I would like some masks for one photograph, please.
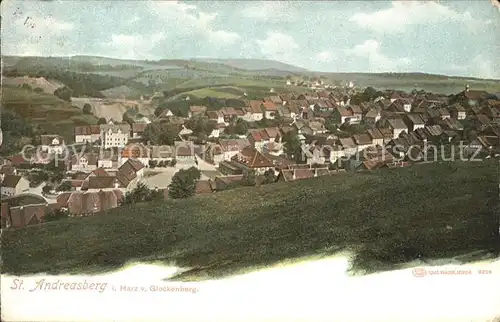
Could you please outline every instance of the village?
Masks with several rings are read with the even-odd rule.
[[[64,212],[72,216],[84,216],[99,213],[120,206],[125,196],[139,186],[146,187],[168,200],[172,178],[181,170],[196,168],[200,174],[194,194],[208,194],[243,186],[285,182],[355,171],[373,171],[383,168],[392,168],[438,160],[435,151],[430,161],[427,145],[452,147],[461,144],[469,156],[498,157],[500,150],[500,95],[470,89],[467,84],[462,92],[449,96],[416,91],[410,93],[392,90],[377,91],[372,88],[358,89],[350,82],[338,87],[327,86],[319,82],[294,84],[314,89],[300,93],[277,93],[271,88],[268,96],[255,100],[247,100],[244,107],[226,106],[216,110],[194,105],[189,107],[188,117],[181,117],[166,108],[155,116],[119,122],[108,120],[106,124],[74,127],[74,142],[67,144],[62,136],[49,134],[41,135],[39,146],[4,159],[0,168],[2,201],[1,210],[3,228],[18,228],[42,223],[47,213]],[[150,141],[165,134],[164,127],[177,129],[172,144],[160,144]]]

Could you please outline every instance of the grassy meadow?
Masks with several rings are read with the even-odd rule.
[[[475,251],[499,252],[498,185],[498,163],[495,159],[482,162],[459,162],[415,165],[409,168],[389,169],[368,173],[346,173],[287,183],[277,183],[254,188],[242,188],[181,200],[173,200],[125,206],[92,217],[69,219],[29,228],[5,231],[2,235],[3,258],[3,273],[16,274],[47,273],[95,273],[118,268],[130,261],[162,261],[193,269],[176,278],[186,280],[222,277],[252,267],[260,267],[307,256],[329,255],[344,250],[354,251],[353,269],[366,271],[383,270],[417,259],[431,259],[455,256]]]

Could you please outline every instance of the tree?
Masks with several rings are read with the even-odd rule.
[[[276,177],[274,169],[268,169],[264,174],[264,179],[263,184],[267,184],[276,182],[277,177]]]
[[[59,88],[54,91],[54,95],[58,97],[63,100],[70,102],[73,94],[73,91],[69,88],[65,86],[60,88]]]
[[[299,163],[302,157],[302,145],[295,132],[291,131],[288,131],[283,137],[284,147],[284,151],[287,156],[292,159],[296,162]]]
[[[72,187],[70,181],[65,181],[59,185],[56,190],[59,191],[70,191]]]
[[[83,114],[90,115],[92,114],[92,108],[90,104],[86,103],[85,103],[82,110]]]
[[[128,111],[124,113],[122,117],[122,120],[130,125],[133,125],[131,124],[135,123],[135,121],[133,117],[129,115],[131,114]]]
[[[251,170],[249,171],[245,171],[243,174],[243,181],[246,186],[255,186],[256,184],[256,175],[255,171]]]
[[[190,197],[194,195],[196,190],[196,184],[201,176],[201,174],[198,169],[192,167],[187,170],[182,169],[177,172],[173,177],[171,182],[168,188],[169,190],[169,196],[174,199],[179,199],[186,198]]]
[[[42,188],[42,192],[46,193],[50,193],[50,192],[53,188],[52,186],[46,185]]]
[[[170,162],[170,166],[173,167],[175,167],[176,163],[177,165],[177,161],[174,157]]]
[[[69,213],[67,211],[60,209],[56,209],[49,212],[43,217],[43,221],[46,222],[48,222],[60,220],[69,217]]]
[[[145,141],[155,145],[173,145],[175,141],[178,137],[180,130],[180,126],[174,124],[168,123],[151,123],[146,126],[143,134],[143,138]]]
[[[239,135],[243,135],[247,133],[249,127],[248,122],[240,118],[238,118],[234,127],[234,133]]]
[[[31,91],[32,90],[32,86],[26,83],[25,83],[21,85],[21,88],[27,90]]]
[[[163,198],[162,194],[158,191],[149,189],[143,182],[139,182],[136,187],[132,190],[126,193],[120,204],[132,204],[140,202],[145,202],[162,199]]]
[[[103,124],[107,124],[107,122],[105,118],[103,117],[102,117],[98,119],[97,124],[99,125]]]
[[[186,124],[187,127],[193,131],[193,135],[197,136],[198,137],[205,137],[210,135],[213,130],[214,128],[215,130],[216,123],[208,119],[207,117],[203,116],[197,116],[199,117],[194,117],[188,120]]]

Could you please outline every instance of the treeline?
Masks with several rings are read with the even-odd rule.
[[[3,138],[0,148],[0,155],[4,156],[13,154],[20,151],[24,145],[32,144],[36,135],[36,131],[31,124],[24,119],[12,112],[7,110],[2,106],[1,119],[1,125]]]
[[[54,79],[66,85],[71,90],[74,97],[80,97],[85,96],[101,98],[106,97],[100,92],[107,89],[125,85],[138,90],[147,92],[148,88],[143,84],[131,81],[115,76],[86,73],[80,73],[71,71],[54,69],[45,69],[34,71],[14,68],[14,69],[5,70],[2,76],[9,77],[20,77],[24,76],[35,77],[43,77],[47,79]]]
[[[189,100],[177,100],[169,102],[164,101],[160,103],[155,112],[156,116],[160,115],[165,109],[169,109],[174,115],[182,117],[188,117],[189,106],[206,106],[208,110],[218,110],[224,107],[242,107],[246,106],[245,101],[238,99],[222,99],[210,97],[200,98],[195,97]]]

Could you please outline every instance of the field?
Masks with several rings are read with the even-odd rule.
[[[53,95],[44,93],[36,93],[29,90],[13,87],[8,87],[4,86],[2,89],[2,95],[1,100],[6,110],[11,110],[21,117],[40,126],[47,132],[62,135],[68,143],[73,141],[74,125],[97,124],[97,117],[90,115],[84,115],[80,109],[72,106],[70,102],[64,101]]]
[[[353,269],[369,271],[388,269],[418,258],[424,260],[455,256],[481,250],[498,254],[499,241],[498,194],[498,162],[491,160],[482,162],[461,162],[415,165],[409,168],[389,169],[371,173],[347,173],[288,183],[279,183],[253,188],[244,188],[181,200],[173,200],[127,206],[91,217],[65,220],[23,229],[5,231],[2,236],[3,273],[24,274],[41,272],[58,273],[95,273],[117,268],[132,260],[152,261],[159,260],[193,269],[176,278],[184,280],[222,277],[252,267],[268,266],[280,261],[307,256],[330,255],[343,250],[350,250],[357,254],[353,261]]]
[[[298,67],[268,60],[236,59],[203,59],[146,61],[124,60],[101,57],[75,56],[70,59],[58,57],[4,57],[5,66],[23,73],[36,74],[41,70],[51,71],[57,74],[62,72],[67,74],[57,76],[61,82],[83,94],[78,96],[87,96],[98,97],[99,91],[126,85],[134,91],[140,91],[144,94],[150,94],[155,92],[185,89],[186,92],[219,86],[254,87],[284,87],[285,77],[290,76],[294,78],[321,77],[332,83],[337,84],[342,81],[353,81],[359,87],[371,86],[380,89],[395,89],[409,91],[420,89],[435,93],[454,94],[463,90],[467,83],[471,89],[484,90],[491,92],[500,92],[500,80],[492,80],[419,73],[335,73],[308,71]],[[84,81],[92,83],[82,87],[78,75],[84,75],[89,77]],[[221,94],[209,92],[221,99]],[[297,88],[299,92],[307,88]]]
[[[122,122],[123,115],[127,110],[136,106],[138,107],[138,112],[144,115],[149,115],[154,113],[154,108],[150,105],[148,101],[131,100],[119,99],[109,99],[87,98],[80,98],[72,97],[72,104],[80,109],[83,108],[84,104],[90,104],[92,108],[92,114],[99,118],[102,117],[109,121],[111,119],[112,119],[118,122]]]

